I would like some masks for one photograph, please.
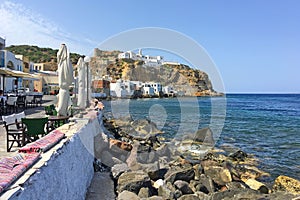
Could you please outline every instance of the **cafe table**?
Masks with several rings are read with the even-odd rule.
[[[57,128],[62,125],[68,122],[69,118],[69,116],[59,116],[52,115],[48,116],[48,122],[49,120],[50,124],[52,124],[55,126],[52,128]]]

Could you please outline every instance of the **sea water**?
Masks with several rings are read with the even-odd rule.
[[[271,174],[270,180],[274,180],[278,175],[286,175],[300,180],[300,94],[228,94],[224,97],[197,97],[137,99],[122,99],[105,102],[107,111],[112,113],[114,117],[118,117],[130,114],[133,119],[147,118],[156,123],[159,129],[164,130],[164,137],[170,140],[175,137],[182,137],[182,135],[189,133],[195,133],[199,128],[209,127],[213,130],[216,143],[216,147],[232,147],[240,149],[249,154],[253,154],[259,161],[259,167],[263,170]]]

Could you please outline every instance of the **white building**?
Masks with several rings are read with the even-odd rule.
[[[0,50],[4,50],[5,46],[5,39],[0,37]]]
[[[115,82],[111,82],[110,85],[110,95],[111,97],[122,98],[128,98],[133,96],[135,88],[135,84],[129,81],[120,80],[120,79]]]
[[[141,90],[143,86],[143,82],[139,81],[130,81],[134,84],[135,90]]]
[[[178,92],[174,90],[172,86],[167,86],[163,87],[163,90],[162,90],[164,94],[164,95],[169,96],[175,96],[177,93]]]
[[[151,85],[144,83],[142,88],[143,96],[147,96],[151,97],[155,96],[154,89]]]
[[[4,69],[8,68],[12,70],[23,71],[22,60],[16,58],[14,54],[12,52],[5,50],[0,50],[1,58],[2,59],[1,62],[2,62],[1,67],[5,68]],[[22,80],[21,78],[11,77],[5,77],[1,76],[0,84],[1,86],[1,90],[7,91],[11,91],[15,90],[15,86],[20,87],[22,86]],[[3,79],[5,80],[3,86]]]
[[[145,85],[149,86],[153,88],[155,96],[156,95],[160,95],[160,92],[162,92],[162,85],[160,83],[156,82],[147,82],[143,85]]]
[[[120,53],[118,56],[119,59],[126,58],[126,59],[130,59],[137,60],[137,56],[134,52],[130,51],[128,51],[126,52]]]
[[[180,63],[178,62],[167,61],[163,61],[162,64],[165,65],[163,64],[170,65],[180,65]]]
[[[163,57],[161,56],[155,56],[155,57],[147,55],[142,55],[142,51],[143,50],[139,49],[139,53],[137,54],[131,51],[127,51],[119,54],[118,57],[120,59],[124,58],[128,59],[139,60],[145,61],[144,62],[146,66],[150,66],[154,67],[162,65],[163,61]]]

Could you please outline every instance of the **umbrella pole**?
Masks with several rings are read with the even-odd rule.
[[[5,84],[5,77],[7,76],[3,75],[3,80],[2,80],[3,82],[2,87],[3,85],[3,90],[4,92]]]

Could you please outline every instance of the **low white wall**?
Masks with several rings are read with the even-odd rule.
[[[79,130],[66,141],[60,148],[53,152],[50,152],[51,156],[47,157],[48,161],[43,164],[24,184],[21,189],[17,190],[9,199],[27,200],[30,199],[85,199],[86,191],[90,184],[94,174],[93,164],[94,158],[94,136],[99,133],[100,126],[96,117],[93,119],[82,119],[80,123],[76,123],[75,125],[81,124],[82,128],[78,128]],[[44,156],[48,153],[47,151]]]

